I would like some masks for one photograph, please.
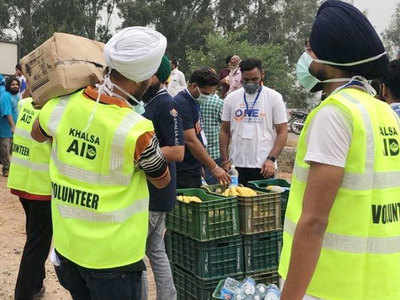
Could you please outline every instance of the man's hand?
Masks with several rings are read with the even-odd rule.
[[[268,178],[273,176],[275,172],[275,163],[272,161],[268,159],[267,159],[262,166],[260,173],[261,174],[265,177],[263,178]]]
[[[15,133],[15,126],[11,126],[12,135],[13,134]]]
[[[226,161],[221,164],[221,165],[223,169],[227,172],[229,172],[232,166],[232,162],[229,160]]]
[[[225,170],[220,167],[218,165],[213,169],[211,171],[214,177],[218,180],[220,184],[225,185],[229,185],[231,182],[230,177]]]

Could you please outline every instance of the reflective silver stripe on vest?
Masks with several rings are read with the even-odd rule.
[[[345,173],[343,179],[341,186],[341,188],[362,191],[362,190],[377,189],[394,188],[399,187],[400,179],[400,172],[393,171],[391,172],[374,172],[371,174],[365,174]],[[309,168],[302,167],[298,165],[295,165],[294,170],[294,174],[299,181],[306,182],[308,177]],[[369,176],[372,176],[372,187],[371,185]]]
[[[31,140],[33,140],[32,136],[31,138],[31,133],[28,131],[21,128],[16,127],[14,132],[14,136],[15,135]]]
[[[130,185],[131,176],[126,176],[119,172],[110,172],[110,174],[106,175],[90,171],[77,167],[66,164],[60,161],[57,156],[57,146],[53,146],[53,150],[51,154],[54,163],[59,173],[67,177],[75,179],[86,183],[104,185]]]
[[[121,123],[115,132],[111,146],[110,170],[114,170],[122,172],[122,168],[124,160],[124,149],[126,138],[129,133],[138,122],[144,118],[138,114],[133,112],[129,112],[125,117],[121,122]],[[132,161],[134,158],[132,156]]]
[[[391,254],[400,252],[400,237],[361,237],[342,235],[335,234],[326,232],[324,236],[322,247],[326,249],[339,251],[358,254]],[[287,218],[285,218],[284,227],[284,231],[293,237],[295,233],[296,228],[296,224]]]
[[[353,173],[345,172],[341,186],[341,187],[352,190],[360,190],[379,189],[399,187],[400,177],[400,172],[396,171],[382,172],[375,172],[374,169],[375,147],[372,125],[368,112],[364,106],[357,99],[346,93],[342,93],[341,96],[358,106],[362,117],[366,132],[366,154],[365,173]],[[306,183],[308,176],[309,168],[302,167],[296,164],[294,169],[294,173],[297,179]]]
[[[60,97],[59,101],[55,106],[52,112],[51,113],[47,126],[49,131],[50,136],[55,136],[58,126],[61,120],[66,107],[67,106],[70,95],[67,96],[61,97]]]
[[[123,223],[134,215],[138,213],[144,212],[148,211],[148,199],[138,199],[131,205],[123,209],[110,212],[106,212],[102,213],[89,210],[85,209],[61,204],[56,204],[61,217],[65,218],[78,219],[87,221],[92,222],[117,223]]]
[[[365,178],[363,175],[364,181],[368,181],[372,187],[373,180],[374,166],[375,154],[375,143],[373,133],[373,128],[371,120],[368,112],[366,108],[362,105],[360,101],[352,96],[345,92],[341,94],[345,99],[354,104],[359,108],[362,117],[366,132],[366,155],[365,160],[366,158],[365,167]]]
[[[145,119],[134,112],[129,112],[124,118],[119,126],[115,131],[113,140],[111,146],[110,169],[110,173],[106,175],[101,174],[70,165],[59,160],[57,153],[57,146],[56,142],[53,142],[52,153],[52,159],[57,168],[58,172],[63,175],[86,183],[106,185],[130,185],[132,174],[125,175],[122,171],[124,159],[124,148],[126,138],[129,132],[139,121]],[[52,135],[56,132],[68,103],[68,98],[63,97],[56,106],[50,116],[48,127]]]
[[[16,165],[20,165],[21,166],[26,167],[34,171],[49,172],[49,165],[45,163],[39,163],[33,162],[19,158],[14,155],[11,158],[11,163]]]

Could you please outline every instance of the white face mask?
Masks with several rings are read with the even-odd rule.
[[[139,101],[132,95],[128,93],[123,89],[111,81],[110,76],[111,70],[105,75],[103,84],[97,84],[96,86],[98,89],[98,95],[96,101],[95,107],[90,116],[86,128],[82,131],[86,132],[89,129],[92,122],[95,114],[97,110],[97,106],[100,100],[101,94],[106,94],[110,96],[119,98],[125,101],[131,108],[135,110],[135,112],[141,115],[145,112],[145,106],[143,101]],[[116,88],[132,100],[138,104],[133,106],[125,99],[118,94],[114,93],[112,89]]]
[[[132,100],[138,104],[134,106],[133,106],[128,102],[129,105],[139,114],[143,114],[145,110],[145,106],[143,101],[141,101],[137,100],[134,96],[128,93],[123,89],[111,81],[109,74],[107,74],[104,79],[104,83],[103,84],[98,86],[99,92],[98,98],[100,97],[101,93],[100,93],[102,88],[109,96],[120,98],[126,101],[126,99],[125,99],[118,94],[113,92],[114,87],[115,88],[122,92],[125,95]]]

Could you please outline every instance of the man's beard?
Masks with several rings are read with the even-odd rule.
[[[18,89],[16,90],[11,89],[9,92],[10,92],[10,94],[14,95],[18,94],[19,90]]]
[[[159,81],[157,84],[153,85],[150,86],[145,93],[142,98],[144,102],[149,102],[158,92],[160,90],[161,84]]]

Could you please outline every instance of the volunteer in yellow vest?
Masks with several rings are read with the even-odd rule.
[[[67,96],[51,99],[42,109],[32,131],[33,138],[42,141],[52,137],[52,150],[50,162],[50,175],[52,187],[52,213],[55,253],[53,259],[59,281],[71,294],[74,300],[134,300],[140,298],[141,274],[145,268],[143,263],[148,223],[148,203],[149,199],[146,178],[157,188],[164,188],[170,182],[170,174],[153,129],[152,122],[141,116],[143,105],[139,100],[147,89],[152,75],[157,71],[166,48],[167,41],[163,35],[151,29],[143,27],[130,27],[121,31],[111,38],[104,50],[107,66],[104,82],[96,88],[89,87]]]
[[[45,262],[49,253],[52,236],[51,209],[51,187],[49,173],[49,158],[51,147],[50,142],[39,143],[32,139],[30,132],[34,121],[39,113],[39,110],[35,109],[35,105],[31,97],[19,101],[18,105],[20,113],[16,125],[12,150],[12,156],[8,181],[8,186],[11,190],[11,193],[18,196],[26,214],[26,240],[20,264],[15,291],[15,300],[30,300],[44,293],[43,281],[45,277]]]
[[[285,219],[283,248],[280,261],[279,273],[282,277],[283,289],[280,300],[320,299],[325,300],[400,300],[400,155],[399,151],[400,135],[399,119],[387,104],[374,98],[375,92],[366,79],[379,78],[385,71],[388,61],[382,42],[367,18],[356,8],[344,2],[329,0],[320,7],[311,32],[310,46],[299,60],[297,67],[298,80],[308,91],[322,87],[326,98],[309,116],[299,139],[291,192]]]

